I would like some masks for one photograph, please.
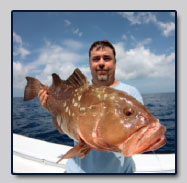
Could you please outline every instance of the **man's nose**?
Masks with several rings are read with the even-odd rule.
[[[102,69],[106,66],[103,64],[99,64],[99,68]]]
[[[101,58],[99,61],[99,68],[102,69],[105,67],[105,63],[103,59]]]
[[[100,68],[104,68],[105,64],[105,63],[103,58],[100,58],[99,62],[99,66]]]

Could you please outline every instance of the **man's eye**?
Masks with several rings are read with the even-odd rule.
[[[99,61],[99,58],[97,57],[91,59],[94,61]]]
[[[104,57],[104,60],[108,61],[111,60],[111,57]]]

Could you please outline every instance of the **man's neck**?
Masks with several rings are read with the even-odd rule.
[[[110,87],[112,87],[118,84],[119,82],[120,81],[114,80],[113,84],[110,85]]]

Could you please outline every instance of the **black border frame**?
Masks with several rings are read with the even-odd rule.
[[[177,76],[178,72],[177,71],[177,58],[178,54],[177,45],[177,11],[175,10],[12,10],[11,13],[11,174],[14,175],[66,175],[115,175],[177,175],[178,171],[177,157],[178,153],[178,139],[177,137],[178,133],[178,129],[177,125],[178,113],[177,108],[178,110],[178,98],[177,96],[178,92],[177,87],[178,89]],[[174,12],[175,14],[175,139],[176,137],[175,144],[175,173],[15,173],[13,170],[13,13],[15,12]]]

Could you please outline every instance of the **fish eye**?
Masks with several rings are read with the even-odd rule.
[[[135,111],[131,108],[125,108],[123,111],[126,116],[131,116],[134,112]]]

